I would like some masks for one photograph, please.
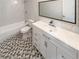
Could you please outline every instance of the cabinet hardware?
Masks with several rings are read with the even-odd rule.
[[[60,56],[64,59],[66,58],[64,56]]]
[[[51,39],[49,37],[44,34],[43,35],[44,37],[48,39]]]
[[[47,42],[45,40],[44,44],[47,49]]]

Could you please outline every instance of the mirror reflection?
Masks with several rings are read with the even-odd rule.
[[[76,13],[75,4],[75,0],[54,0],[50,1],[45,1],[39,2],[39,15],[41,16],[50,18],[63,21],[72,23],[76,23],[76,16],[75,18]]]

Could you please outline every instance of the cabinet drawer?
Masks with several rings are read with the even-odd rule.
[[[59,48],[57,48],[57,59],[77,59],[77,56],[72,56],[68,54],[69,53],[64,50]]]

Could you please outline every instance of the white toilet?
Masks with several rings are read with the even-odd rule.
[[[30,26],[27,26],[23,27],[20,31],[22,34],[22,39],[28,39],[26,38],[32,36],[28,34],[30,34],[31,27]]]
[[[22,33],[22,39],[26,39],[31,37],[31,24],[34,23],[33,20],[30,20],[26,23],[29,23],[19,31]],[[28,25],[29,25],[29,26],[28,27]]]

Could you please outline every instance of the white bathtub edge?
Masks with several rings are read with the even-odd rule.
[[[19,32],[20,29],[25,26],[25,22],[24,21],[20,21],[22,22],[19,22],[11,24],[4,26],[0,27],[0,42],[2,42],[8,38],[9,38],[13,35]]]

